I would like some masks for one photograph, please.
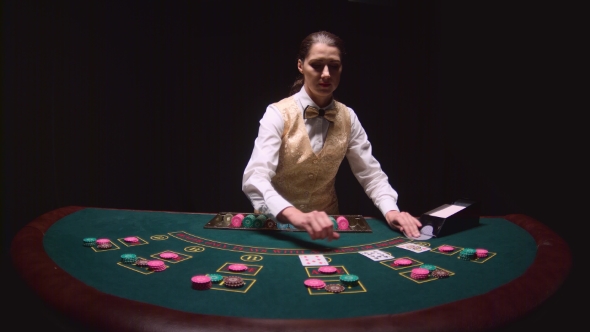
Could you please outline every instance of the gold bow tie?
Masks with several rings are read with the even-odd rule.
[[[308,105],[305,109],[303,115],[303,119],[310,118],[314,118],[319,116],[322,117],[322,116],[327,120],[331,122],[334,122],[337,112],[337,110],[335,109],[326,110],[322,109],[318,109],[312,106]]]

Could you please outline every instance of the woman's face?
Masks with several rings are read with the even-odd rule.
[[[320,107],[324,107],[331,101],[333,92],[335,91],[339,84],[342,68],[340,53],[337,47],[329,46],[322,43],[314,43],[311,48],[308,55],[303,63],[298,59],[298,68],[304,77],[304,85],[308,94]]]

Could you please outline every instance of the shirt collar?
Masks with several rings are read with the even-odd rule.
[[[301,109],[303,110],[309,105],[310,105],[319,109],[320,108],[309,96],[306,91],[304,86],[302,86],[299,92],[296,93],[296,97],[299,101]],[[330,103],[327,107],[323,108],[327,110],[335,108],[335,105],[333,97]]]

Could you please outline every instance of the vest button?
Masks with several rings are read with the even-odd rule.
[[[317,164],[318,162],[318,160],[313,160],[313,164]]]
[[[303,209],[305,208],[305,205],[300,205],[300,208]]]
[[[308,176],[311,180],[314,176],[314,175],[310,173]]]

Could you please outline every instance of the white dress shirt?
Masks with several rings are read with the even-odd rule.
[[[251,157],[244,171],[242,183],[242,190],[247,195],[255,209],[265,214],[276,221],[276,215],[286,208],[293,205],[276,192],[271,182],[278,164],[279,152],[284,125],[284,119],[278,108],[271,104],[267,108],[265,113],[260,121],[258,136],[255,141]],[[375,205],[384,215],[391,210],[399,210],[397,204],[398,193],[389,184],[387,175],[383,172],[379,163],[372,155],[372,148],[365,131],[355,113],[351,108],[347,106],[351,120],[351,134],[346,157],[355,176]],[[310,119],[305,119],[305,126],[309,136],[313,150],[316,154],[322,149],[330,122],[322,117],[317,117]],[[300,91],[294,95],[296,102],[300,109],[302,116],[305,106],[310,105],[319,108],[308,95],[303,86]],[[329,106],[323,109],[331,109],[335,107],[333,99]]]

